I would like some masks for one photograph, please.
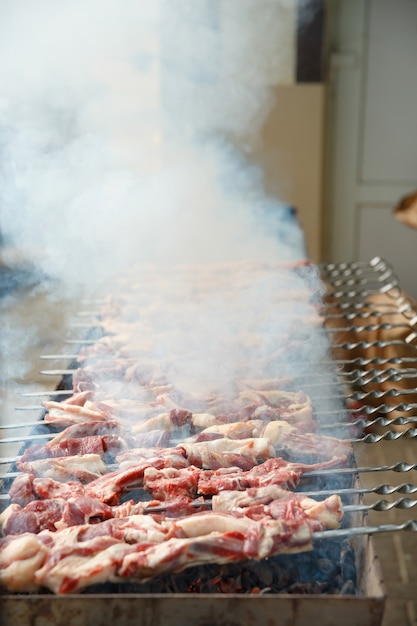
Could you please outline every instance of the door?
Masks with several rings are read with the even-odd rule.
[[[328,92],[326,127],[327,131],[327,151],[325,185],[325,234],[323,248],[323,259],[334,262],[358,260],[367,261],[374,256],[381,256],[392,264],[404,290],[417,299],[417,231],[402,224],[393,215],[393,208],[400,199],[417,188],[417,0],[332,0],[329,7]]]

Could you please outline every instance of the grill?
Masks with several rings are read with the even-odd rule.
[[[386,593],[372,539],[374,533],[416,531],[416,522],[410,519],[402,523],[369,525],[366,512],[412,509],[416,501],[407,497],[417,490],[411,482],[393,486],[382,483],[373,489],[361,487],[360,477],[365,473],[388,472],[401,475],[417,468],[401,459],[391,466],[371,466],[361,463],[367,445],[376,445],[383,440],[413,439],[416,435],[417,320],[414,302],[402,292],[392,268],[383,259],[377,258],[368,263],[347,263],[326,265],[320,268],[324,287],[319,306],[322,324],[329,341],[328,349],[314,369],[310,366],[296,376],[297,386],[308,393],[322,433],[350,440],[354,443],[355,457],[350,466],[331,471],[332,486],[327,485],[326,470],[314,472],[300,489],[310,495],[328,488],[342,495],[345,515],[341,529],[319,531],[314,534],[314,550],[308,553],[281,555],[258,562],[242,562],[225,566],[213,563],[159,576],[146,583],[110,583],[91,586],[83,593],[61,596],[43,592],[17,594],[4,591],[1,599],[6,622],[56,624],[64,618],[68,624],[156,624],[188,623],[195,624],[285,624],[301,626],[312,623],[333,624],[377,625],[381,623]],[[77,374],[79,353],[75,353],[67,368],[45,370],[45,375],[62,375],[60,386],[47,394],[57,401],[67,398],[72,388],[72,375]],[[0,442],[5,446],[13,441],[22,442],[21,455],[31,444],[49,435],[42,422],[46,414],[44,410],[35,422],[25,421],[26,428],[32,429],[29,437],[7,437]],[[2,503],[7,506],[10,486],[18,473],[14,458],[2,457]],[[100,335],[88,322],[76,322],[76,329],[88,332],[81,338],[68,340],[77,347],[94,345]],[[369,492],[384,496],[369,505],[363,503],[363,494]],[[60,355],[45,355],[56,361]],[[303,266],[292,271],[309,271]]]

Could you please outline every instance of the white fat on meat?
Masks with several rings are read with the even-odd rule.
[[[167,413],[161,413],[149,419],[142,423],[136,424],[132,426],[132,432],[136,434],[139,433],[144,433],[154,429],[165,430],[170,431],[176,429],[171,419],[170,414],[168,411]]]
[[[118,434],[123,430],[123,426],[119,421],[113,420],[92,420],[78,423],[67,427],[58,433],[54,438],[49,441],[49,446],[57,444],[70,438],[79,438],[89,436],[101,436],[113,434]]]
[[[192,413],[192,424],[195,429],[205,429],[209,427],[213,426],[218,423],[218,418],[214,415],[210,413]]]
[[[50,544],[49,551],[42,565],[34,575],[34,579],[38,585],[45,586],[56,593],[69,593],[93,584],[115,580],[115,574],[126,554],[136,550],[136,546],[145,543],[161,544],[166,538],[167,529],[149,515],[133,515],[127,518],[112,519],[100,524],[78,526],[60,530],[56,532],[42,531],[39,535],[46,543]],[[56,557],[61,551],[63,556],[60,560]],[[102,535],[103,528],[107,534]],[[83,556],[79,555],[82,550]]]
[[[174,538],[138,553],[132,552],[125,557],[118,574],[123,577],[133,577],[141,581],[145,581],[165,572],[180,571],[188,567],[214,563],[218,564],[234,562],[245,558],[243,551],[244,542],[242,537],[231,536],[227,534],[214,532],[202,537],[181,538]]]
[[[269,439],[273,446],[279,445],[282,440],[283,436],[287,436],[294,432],[300,432],[292,426],[287,422],[279,420],[275,420],[277,421],[272,421],[267,424],[266,425],[262,432],[263,437],[265,437]]]
[[[77,479],[86,484],[107,473],[107,469],[100,455],[96,454],[86,454],[73,456],[41,459],[23,463],[18,462],[18,466],[22,471],[31,473],[44,478],[51,478],[62,483],[72,479]]]
[[[196,514],[174,521],[175,529],[180,529],[184,534],[188,538],[201,536],[216,532],[221,533],[237,532],[245,534],[250,526],[253,522],[248,518],[243,517],[239,518],[220,513],[215,513],[210,511]]]
[[[164,412],[149,419],[142,423],[133,425],[132,430],[133,433],[144,433],[154,429],[173,431],[179,428],[169,413]],[[218,423],[218,419],[215,415],[208,413],[192,413],[190,420],[194,429],[200,430],[214,425]]]
[[[248,389],[239,393],[239,401],[241,402],[253,404],[258,406],[266,404],[273,407],[280,407],[288,409],[298,409],[312,403],[306,394],[300,394],[296,392],[290,392],[277,389],[263,389],[262,391],[255,389]]]
[[[216,454],[231,453],[245,457],[255,462],[265,460],[275,456],[275,451],[269,439],[264,437],[240,439],[234,440],[226,437],[206,442],[190,443],[186,442],[180,445],[185,449],[187,457],[200,458],[202,467],[211,468],[211,457],[212,453]]]
[[[128,543],[140,543],[144,542],[155,543],[159,543],[165,540],[167,530],[164,525],[159,523],[149,514],[133,514],[126,518],[118,518],[124,520],[124,524],[120,527],[124,534],[124,540]]]
[[[247,421],[239,421],[221,424],[214,424],[204,429],[200,435],[213,434],[218,434],[231,439],[242,439],[250,437],[259,437],[261,434],[265,423],[261,420],[249,420]],[[193,441],[192,437],[188,440]]]
[[[90,420],[107,420],[108,418],[105,412],[98,409],[94,403],[89,400],[87,400],[84,405],[70,404],[70,403],[50,401],[46,401],[42,404],[47,410],[44,419],[45,423],[57,426],[65,427]]]
[[[128,420],[128,424],[132,425],[135,421],[146,420],[153,417],[163,411],[164,407],[154,402],[150,402],[139,399],[128,398],[119,400],[114,400],[106,397],[100,400],[100,406],[102,406],[111,414],[112,418],[116,418],[119,420]],[[136,389],[140,394],[140,389],[137,385]],[[126,393],[132,393],[131,390]]]
[[[218,512],[222,511],[245,515],[245,509],[249,509],[254,506],[271,503],[284,498],[293,497],[297,500],[298,504],[304,512],[306,516],[306,521],[314,530],[329,529],[335,529],[339,527],[339,522],[343,515],[341,499],[336,495],[331,495],[323,501],[316,501],[302,494],[294,494],[276,485],[268,485],[268,486],[256,488],[249,488],[245,491],[224,491],[212,496],[212,510]],[[266,508],[264,513],[268,513],[268,508]]]
[[[286,421],[278,420],[266,423],[262,420],[248,420],[248,421],[219,424],[207,427],[199,436],[203,435],[218,434],[230,439],[243,441],[243,438],[265,438],[269,439],[271,444],[275,446],[279,443],[283,435],[286,435],[297,430]],[[214,443],[220,440],[210,441],[210,445]],[[188,440],[192,442],[192,437]]]
[[[84,556],[73,554],[67,556],[56,562],[52,558],[52,563],[47,563],[35,573],[35,580],[38,586],[45,586],[55,593],[69,593],[90,585],[107,582],[115,581],[115,574],[121,563],[125,555],[132,551],[132,545],[123,543],[116,543],[92,555]]]
[[[26,533],[5,543],[0,552],[0,584],[6,586],[10,591],[21,592],[28,592],[36,590],[38,586],[35,580],[35,574],[42,566],[48,554],[48,550],[38,538],[37,536],[31,533]]]
[[[132,427],[132,432],[136,434],[139,433],[146,433],[153,430],[158,430],[171,431],[178,430],[190,424],[191,420],[191,413],[185,410],[180,410],[178,411],[164,412],[154,416],[142,423],[136,424]]]
[[[244,513],[244,509],[247,507],[265,503],[288,496],[291,492],[274,484],[261,487],[249,488],[244,491],[224,491],[212,496],[212,510],[216,511]]]
[[[161,458],[166,459],[166,465],[177,468],[187,467],[189,463],[185,457],[183,448],[142,448],[134,448],[124,451],[123,451],[116,456],[116,461],[119,465],[119,469],[122,470],[132,467],[148,459]]]
[[[257,558],[261,559],[278,554],[288,554],[302,552],[312,549],[312,535],[311,530],[307,522],[300,522],[296,527],[291,529],[291,535],[290,540],[284,543],[282,542],[283,524],[282,520],[267,519],[262,521],[262,533],[258,538],[258,544],[256,548],[257,554]],[[246,550],[250,553],[250,547]],[[289,533],[284,531],[284,535]]]
[[[19,504],[13,503],[12,502],[0,515],[0,531],[1,535],[4,535],[4,530],[8,523],[8,520],[17,513],[21,510],[21,506]]]
[[[86,550],[101,549],[101,543],[120,541],[131,543],[153,542],[158,543],[166,538],[167,528],[150,515],[142,514],[134,514],[125,518],[123,517],[112,518],[97,524],[86,524],[63,528],[54,532],[47,530],[40,531],[39,535],[57,554],[61,550],[67,551],[72,550],[76,551],[82,548]]]
[[[339,522],[343,515],[341,499],[338,495],[333,494],[323,501],[319,502],[305,496],[300,502],[301,506],[309,519],[317,521],[323,529],[335,529],[339,527]]]
[[[68,534],[67,537],[63,534],[59,535],[58,538],[62,546],[69,545],[77,549],[77,547],[94,546],[95,541],[100,542],[100,537],[112,537],[118,541],[122,541],[129,544],[138,543],[159,543],[166,540],[167,528],[151,515],[140,513],[131,512],[127,517],[120,516],[112,518],[98,524],[86,524],[79,527],[79,532],[74,535]],[[53,539],[55,541],[56,534],[55,532]]]
[[[280,553],[287,553],[298,552],[312,548],[310,529],[306,523],[302,523],[293,531],[289,540],[286,532],[283,533],[282,523],[275,520],[266,520],[258,523],[248,520],[249,524],[245,530],[241,525],[239,530],[233,533],[233,527],[229,526],[225,532],[214,531],[201,535],[183,538],[173,538],[139,553],[133,551],[124,558],[123,563],[118,574],[123,577],[133,577],[140,580],[147,580],[164,572],[171,571],[180,571],[185,568],[206,563],[229,563],[249,558],[254,559],[262,559]]]

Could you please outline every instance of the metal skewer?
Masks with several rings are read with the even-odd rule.
[[[361,467],[357,468],[351,467],[314,470],[305,473],[305,477],[312,476],[318,476],[336,474],[344,474],[367,473],[383,471],[393,471],[403,473],[417,469],[417,463],[411,464],[402,461],[389,465],[385,465],[370,467]]]
[[[26,406],[18,406],[14,407],[15,412],[16,411],[32,411],[36,410],[37,411],[44,410],[44,407],[41,405],[28,405]],[[32,425],[36,425],[35,421]],[[14,424],[13,427],[17,427]],[[1,429],[3,427],[1,426],[0,426]],[[39,422],[40,421],[36,422],[39,423]]]
[[[417,428],[413,427],[403,431],[387,431],[381,434],[369,433],[360,438],[347,440],[351,443],[376,443],[384,440],[389,441],[394,441],[400,439],[413,439],[417,437]]]
[[[402,417],[398,417],[390,419],[386,417],[381,416],[370,420],[362,418],[352,421],[348,421],[329,423],[318,424],[320,430],[325,429],[352,428],[364,429],[374,426],[380,426],[384,427],[391,426],[403,426],[415,424],[417,420],[417,416],[408,418]],[[13,430],[23,428],[36,427],[41,425],[50,426],[54,426],[53,422],[47,424],[42,420],[38,420],[34,421],[0,425],[0,430]],[[20,407],[16,407],[15,410],[42,410],[44,407],[40,406]]]
[[[397,508],[407,510],[412,508],[417,505],[417,500],[413,500],[409,498],[400,498],[392,502],[381,499],[371,504],[360,504],[346,505],[342,506],[343,513],[366,512],[373,510],[380,512],[385,512]],[[149,514],[163,512],[167,510],[167,506],[162,503],[159,505],[146,507],[143,512]],[[197,508],[207,506],[211,507],[212,503],[212,499],[207,499],[189,502],[191,506]],[[335,494],[338,492],[328,492],[319,494],[321,495],[329,495],[329,493]],[[300,495],[308,495],[303,492],[296,492]]]
[[[391,388],[387,390],[374,390],[366,392],[364,391],[358,391],[354,392],[349,395],[349,400],[359,401],[368,400],[399,397],[403,395],[417,395],[417,386],[416,388],[396,389]],[[346,400],[346,396],[342,394],[338,396],[329,396],[328,400],[329,399],[337,399]]]
[[[374,426],[380,426],[384,427],[389,426],[401,426],[413,424],[417,423],[417,416],[408,418],[402,417],[398,417],[390,419],[382,416],[369,420],[361,418],[351,422],[347,421],[341,422],[320,424],[320,430],[325,429],[352,428],[364,429]]]
[[[390,381],[394,381],[398,382],[407,379],[417,378],[417,368],[404,368],[400,369],[390,368],[383,370],[373,368],[370,370],[355,370],[349,371],[339,370],[332,372],[315,371],[307,375],[291,376],[291,382],[299,380],[308,380],[314,377],[323,377],[327,375],[346,377],[351,384],[359,384],[364,385],[372,383],[381,383]],[[63,368],[59,369],[43,370],[38,373],[45,375],[62,376],[71,375],[77,372],[79,368]],[[329,380],[324,380],[317,383],[303,383],[303,387],[312,384],[329,385]],[[334,380],[334,385],[338,382]]]
[[[384,471],[394,471],[400,473],[405,473],[413,470],[417,470],[417,463],[411,464],[401,461],[394,464],[369,467],[353,467],[333,468],[305,471],[303,475],[303,479],[316,476],[346,474],[353,474],[370,473]],[[0,464],[12,464],[20,459],[22,457],[16,457],[0,458]],[[22,472],[11,472],[11,473],[0,474],[0,479],[14,478]],[[119,469],[119,465],[115,464],[108,464],[107,468],[109,472]]]
[[[359,325],[355,325],[340,327],[334,327],[326,328],[326,333],[351,333],[370,332],[384,330],[392,330],[398,328],[405,328],[411,331],[410,325],[413,326],[417,323],[417,318],[414,318],[408,321],[410,322],[398,323],[385,323],[377,324]]]
[[[360,504],[346,505],[342,506],[343,513],[366,512],[373,510],[380,512],[386,512],[396,508],[407,510],[412,508],[417,505],[417,500],[413,500],[409,498],[400,498],[392,502],[381,499],[371,504]],[[148,507],[144,509],[144,513],[152,513],[163,512],[168,508],[163,504],[152,507]],[[213,500],[207,499],[208,500],[191,502],[191,506],[197,508],[205,506],[211,506]],[[319,494],[322,495],[328,495],[331,493],[337,494],[336,490],[335,492],[327,492],[327,494]],[[307,495],[303,492],[296,492],[302,495]]]
[[[393,486],[386,484],[382,484],[372,487],[359,487],[345,488],[333,490],[324,490],[302,491],[301,493],[310,497],[317,497],[331,493],[334,493],[340,496],[346,495],[365,494],[375,493],[381,495],[391,495],[395,493],[401,493],[409,495],[417,493],[417,486],[410,483],[403,483],[399,485]]]
[[[376,357],[369,358],[357,357],[352,359],[331,359],[323,364],[334,365],[356,365],[359,367],[365,367],[368,365],[380,365],[397,364],[401,365],[406,364],[417,364],[417,357],[392,357],[388,358]]]
[[[39,372],[40,374],[50,376],[62,376],[71,375],[75,373],[76,373],[78,368],[68,368],[66,369],[60,369],[44,370]]]
[[[77,339],[68,339],[64,340],[64,343],[72,345],[92,345],[96,343],[97,343],[97,339],[92,339],[81,338]]]
[[[378,275],[370,267],[368,272],[360,271],[353,273],[339,273],[341,272],[326,273],[326,283],[335,288],[344,286],[349,287],[361,286],[366,284],[368,285],[373,282],[376,284],[376,287],[380,287],[382,283],[393,276],[392,270],[388,270]]]
[[[392,441],[404,438],[407,439],[412,439],[417,438],[417,427],[412,427],[402,431],[387,431],[381,434],[369,433],[357,438],[341,439],[343,441],[350,443],[376,443],[383,440]],[[57,436],[57,433],[47,433],[43,434],[33,434],[11,437],[0,439],[0,444],[8,444],[12,443],[44,440],[45,441],[53,439]],[[280,444],[278,443],[275,448],[280,450]],[[43,421],[39,421],[37,425],[41,425]]]
[[[41,420],[36,420],[38,421],[27,422],[8,424],[4,424],[0,425],[0,430],[14,430],[22,428],[32,428],[36,427],[40,425],[50,425],[45,423],[45,422]]]
[[[327,314],[324,318],[324,324],[328,320],[339,319],[343,319],[347,321],[354,321],[358,319],[379,318],[384,318],[387,316],[393,315],[404,314],[410,312],[415,312],[407,305],[402,305],[397,308],[387,311],[376,310],[366,311],[359,311],[351,313],[347,312],[343,313],[333,313]],[[407,318],[408,321],[415,319],[415,314],[411,318]]]
[[[379,417],[372,420],[367,420],[362,418],[352,422],[341,422],[329,424],[317,424],[321,428],[357,427],[362,428],[369,427],[375,424],[383,426],[413,424],[416,420],[413,418],[407,418],[399,417],[391,419],[383,417]],[[12,430],[31,427],[33,428],[42,425],[54,427],[53,421],[46,423],[41,419],[30,421],[31,422],[16,422],[9,424],[0,424],[0,430]],[[21,411],[25,411],[34,410],[39,411],[45,408],[41,405],[33,405],[29,406],[15,407],[14,410]]]
[[[404,347],[404,341],[400,339],[396,340],[392,340],[386,341],[378,340],[369,342],[365,341],[353,342],[346,342],[339,344],[332,344],[332,349],[343,349],[349,351],[349,350],[360,349],[367,350],[371,348],[384,348],[397,346]]]
[[[378,271],[379,268],[385,269],[386,268],[392,270],[391,265],[384,259],[378,256],[374,256],[370,261],[347,261],[337,262],[321,265],[319,266],[325,270],[332,271],[349,271],[358,269],[358,270],[362,271],[362,269],[372,269],[372,272]]]
[[[347,383],[351,385],[365,385],[373,383],[379,384],[392,381],[397,382],[405,380],[417,378],[417,368],[391,368],[381,369],[374,368],[367,370],[356,369],[348,371],[338,369],[333,372],[327,371],[317,371],[313,373],[313,376],[323,377],[325,385],[330,383],[325,378],[331,375],[334,377],[343,376],[341,381],[334,380],[334,384]],[[312,374],[294,377],[293,380],[309,380]]]
[[[417,486],[409,483],[404,483],[396,486],[392,486],[384,483],[374,487],[343,488],[334,490],[298,491],[293,492],[299,495],[309,497],[326,497],[332,494],[341,496],[348,495],[354,495],[374,493],[381,495],[391,495],[395,493],[399,493],[411,495],[417,492]],[[393,502],[383,500],[379,500],[370,505],[345,505],[343,510],[347,512],[371,510],[383,511],[387,511],[393,508],[411,508],[417,504],[417,500],[411,500],[408,498],[400,498]],[[196,507],[212,504],[212,499],[208,498],[203,501],[197,501],[190,503]],[[165,506],[162,504],[155,507],[149,507],[146,512],[154,512],[166,510]],[[9,494],[0,494],[0,501],[6,501],[10,499]],[[130,491],[129,487],[126,491]]]
[[[375,310],[375,311],[383,309],[385,311],[398,311],[400,307],[402,311],[414,311],[414,306],[412,302],[402,295],[397,300],[393,299],[390,301],[380,302],[376,303],[366,299],[344,300],[333,300],[329,302],[325,300],[319,303],[319,309],[325,317],[327,308],[333,311],[335,309],[339,309],[343,311],[358,311],[366,309]]]
[[[32,434],[21,436],[9,437],[0,439],[0,444],[23,443],[29,441],[45,441],[54,439],[58,433],[48,433],[42,434]]]
[[[399,411],[404,412],[413,411],[417,409],[417,403],[401,403],[396,405],[390,406],[392,405],[383,404],[376,407],[372,407],[367,405],[358,409],[349,409],[349,413],[360,413],[366,415],[372,415],[380,413],[383,414],[388,414],[394,411]]]
[[[77,359],[79,355],[77,354],[49,354],[45,355],[40,355],[39,359],[48,360],[75,360]]]
[[[395,405],[382,404],[375,407],[367,405],[357,408],[352,408],[341,410],[335,410],[321,411],[319,415],[336,415],[341,413],[343,414],[347,412],[351,414],[374,415],[379,413],[385,415],[390,413],[394,411],[399,411],[403,412],[414,411],[417,409],[417,403],[400,403]]]
[[[349,290],[337,289],[330,291],[325,294],[327,298],[328,297],[343,300],[343,298],[349,298],[350,300],[354,299],[358,297],[369,297],[377,292],[382,293],[386,293],[398,287],[398,281],[393,279],[390,284],[384,285],[381,289],[381,285],[376,284],[374,289],[370,288],[362,289],[353,289]]]
[[[401,493],[412,494],[417,492],[417,486],[406,483],[395,487],[385,484],[379,485],[373,488],[359,488],[311,491],[294,491],[295,494],[308,497],[327,497],[330,495],[357,495],[367,493],[376,493],[386,495],[390,495],[394,493]],[[346,513],[355,512],[360,512],[374,510],[380,512],[385,512],[395,508],[407,509],[412,508],[417,505],[417,500],[402,497],[394,501],[389,501],[381,499],[371,504],[362,504],[344,505],[342,510]],[[212,505],[212,498],[196,501],[189,504],[196,507]],[[163,503],[154,507],[147,508],[147,512],[157,512],[166,510],[166,506]]]
[[[401,365],[408,364],[417,364],[417,357],[396,357],[384,358],[378,357],[368,358],[358,357],[351,359],[336,359],[322,360],[310,363],[311,366],[318,366],[331,367],[339,365],[353,365],[358,367],[370,365],[382,365],[397,364]],[[42,355],[38,358],[45,360],[76,360],[80,356],[77,354],[48,354],[46,355]],[[298,365],[294,362],[294,366]],[[366,372],[371,370],[363,370]],[[129,359],[133,361],[135,359]]]
[[[64,389],[60,390],[53,390],[47,391],[43,390],[43,391],[30,392],[22,393],[22,397],[32,397],[55,396],[69,396],[73,395],[73,391],[69,389],[68,390]]]
[[[355,512],[366,512],[371,510],[381,512],[386,512],[391,510],[395,508],[406,510],[410,509],[417,505],[417,501],[409,498],[403,497],[393,501],[389,501],[382,499],[378,500],[371,504],[356,504],[343,506],[342,509],[344,513]]]
[[[398,280],[391,269],[385,268],[380,272],[372,268],[364,268],[360,271],[351,272],[347,271],[341,272],[336,271],[330,272],[324,271],[326,284],[332,287],[351,287],[360,286],[364,284],[370,285],[372,288],[374,285],[378,288],[385,287],[381,283],[386,283],[390,278],[391,284],[395,283]],[[385,285],[389,288],[391,286]]]
[[[417,532],[417,520],[410,520],[402,524],[387,524],[376,526],[368,526],[348,528],[342,528],[334,530],[319,531],[313,533],[313,539],[317,540],[356,536],[364,534],[373,534],[387,532],[408,531],[413,532]]]
[[[388,315],[398,315],[398,310],[394,309],[387,312],[375,311],[335,314],[327,314],[322,321],[325,327],[327,333],[332,332],[369,332],[383,330],[391,330],[397,328],[405,328],[409,329],[417,323],[417,316],[407,317],[405,321],[401,323],[388,323],[388,322],[377,324],[360,325],[354,324],[350,326],[334,327],[327,327],[325,322],[332,320],[343,319],[347,321],[352,321],[356,319],[365,319],[379,317],[384,318]],[[67,325],[72,328],[87,329],[99,328],[103,327],[103,321],[96,318],[85,322],[73,321]],[[321,321],[317,319],[318,324]]]

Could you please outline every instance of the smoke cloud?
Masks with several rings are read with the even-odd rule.
[[[191,262],[300,259],[305,256],[303,236],[288,208],[264,194],[261,170],[248,165],[246,154],[259,139],[259,132],[272,103],[270,84],[290,79],[291,22],[295,4],[287,0],[164,0],[160,2],[101,0],[74,0],[70,3],[42,0],[33,4],[23,0],[3,0],[0,30],[0,172],[1,232],[31,260],[48,275],[63,281],[66,287],[106,284],[110,273],[136,261]]]
[[[296,3],[291,0],[124,0],[72,0],[68,2],[53,0],[2,0],[0,11],[0,227],[4,237],[69,297],[72,291],[94,295],[110,288],[112,277],[140,263],[165,265],[244,262],[274,264],[306,258],[303,234],[290,208],[265,194],[262,171],[247,158],[260,140],[262,126],[273,103],[271,86],[293,80],[292,57]],[[296,318],[274,312],[286,289],[315,290],[319,284],[315,272],[287,277],[272,272],[270,278],[235,290],[237,298],[232,297],[227,282],[187,310],[187,297],[194,292],[191,280],[177,318],[154,319],[159,292],[156,284],[147,332],[155,334],[156,342],[148,357],[159,360],[181,351],[185,333],[190,356],[170,371],[171,381],[183,389],[191,378],[195,389],[220,383],[229,388],[245,365],[247,376],[293,375],[294,369],[282,349],[291,333],[302,337],[303,353],[293,349],[297,367],[319,360],[328,347],[321,334],[302,323],[312,312],[308,299],[293,300]],[[248,341],[243,347],[232,342],[243,333]],[[7,354],[11,353],[14,333],[5,341]],[[170,327],[182,331],[182,336],[165,332]],[[173,295],[177,303],[182,291]],[[145,340],[139,329],[138,341]]]

